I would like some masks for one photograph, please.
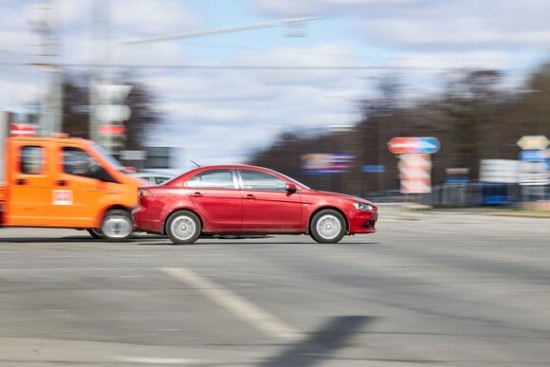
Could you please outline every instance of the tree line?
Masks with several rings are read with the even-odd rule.
[[[515,143],[524,135],[545,135],[550,138],[550,64],[545,64],[530,74],[521,86],[510,89],[505,87],[505,75],[497,70],[461,70],[454,72],[446,82],[442,91],[436,95],[406,106],[401,102],[399,81],[395,77],[387,76],[380,78],[377,97],[362,99],[357,107],[361,109],[361,120],[346,131],[331,131],[313,136],[305,136],[301,133],[289,131],[280,135],[273,145],[253,153],[248,163],[272,168],[298,178],[305,183],[320,189],[335,190],[358,195],[363,195],[399,188],[398,158],[387,149],[387,142],[393,137],[437,137],[441,143],[440,151],[432,155],[432,184],[439,185],[446,181],[449,169],[459,168],[467,173],[469,180],[474,181],[478,180],[480,159],[517,159],[520,149]],[[310,176],[301,168],[301,158],[303,154],[347,152],[355,156],[350,168],[343,173],[320,176]],[[362,173],[363,165],[384,165],[384,173]]]

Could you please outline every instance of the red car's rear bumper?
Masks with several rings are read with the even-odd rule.
[[[142,207],[135,209],[132,213],[135,230],[153,233],[162,233],[162,227],[163,223],[156,218],[152,219],[151,220],[146,209]]]

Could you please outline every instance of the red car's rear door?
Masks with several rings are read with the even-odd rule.
[[[218,169],[203,172],[198,174],[187,182],[186,185],[190,199],[195,206],[203,222],[205,231],[240,231],[242,220],[242,206],[241,195],[234,176],[234,170],[228,169]]]
[[[289,193],[285,190],[287,182],[269,173],[253,170],[244,169],[239,171],[242,184],[241,196],[242,194],[243,217],[242,222],[243,232],[299,232],[303,230],[301,221],[302,205],[299,192]]]

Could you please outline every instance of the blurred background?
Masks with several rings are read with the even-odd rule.
[[[530,209],[550,209],[549,169],[550,105],[550,25],[545,16],[550,10],[550,3],[540,0],[485,2],[469,0],[312,0],[299,2],[287,0],[184,0],[2,0],[0,11],[0,109],[12,127],[12,134],[48,135],[58,130],[99,142],[125,164],[141,171],[156,170],[177,173],[201,164],[248,163],[273,168],[318,189],[344,192],[369,198],[377,202],[410,201],[439,206],[526,205]]]

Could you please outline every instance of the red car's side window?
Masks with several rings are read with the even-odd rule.
[[[286,191],[286,182],[272,175],[262,172],[245,170],[241,170],[241,176],[243,183],[243,189],[248,190],[258,190],[281,191]]]
[[[233,178],[233,174],[231,170],[215,170],[201,173],[193,177],[186,183],[186,187],[191,188],[221,189],[234,189],[235,187]]]

